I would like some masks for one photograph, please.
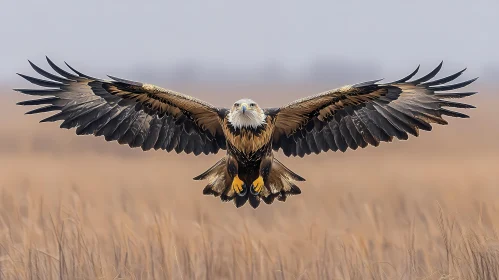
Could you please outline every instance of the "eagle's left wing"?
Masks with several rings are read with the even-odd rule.
[[[221,149],[226,149],[226,142],[221,125],[220,120],[226,110],[217,108],[207,103],[187,95],[158,87],[153,85],[130,81],[109,76],[113,80],[106,80],[90,77],[66,65],[77,74],[70,73],[60,68],[47,58],[48,63],[60,76],[55,75],[44,70],[30,62],[34,70],[50,80],[41,79],[18,74],[30,82],[49,89],[17,89],[17,91],[34,96],[43,96],[44,98],[20,102],[19,105],[47,105],[27,112],[29,114],[57,111],[57,113],[42,120],[50,122],[62,120],[61,128],[75,128],[78,135],[86,134],[103,135],[107,141],[117,141],[121,144],[127,144],[131,147],[140,147],[144,150],[154,149],[199,154],[217,153]]]
[[[406,77],[392,83],[378,84],[379,80],[367,82],[332,90],[298,100],[276,110],[269,110],[275,117],[275,128],[273,136],[273,150],[282,149],[284,154],[288,156],[301,156],[331,150],[339,150],[344,152],[348,147],[355,150],[359,147],[365,147],[369,144],[377,147],[381,141],[391,142],[394,136],[399,139],[408,139],[408,133],[418,137],[419,129],[432,130],[430,123],[448,124],[441,116],[445,115],[455,117],[467,118],[467,115],[449,110],[443,107],[466,108],[475,108],[470,105],[444,100],[446,98],[460,98],[474,94],[474,92],[455,93],[447,91],[464,87],[477,79],[449,85],[444,85],[462,74],[464,70],[449,76],[433,81],[429,81],[441,70],[442,62],[433,71],[425,76],[415,80],[409,81],[417,72],[419,67],[412,73]]]

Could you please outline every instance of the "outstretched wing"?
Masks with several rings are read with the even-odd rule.
[[[99,136],[103,135],[108,142],[116,140],[121,144],[127,144],[131,147],[140,147],[144,150],[157,149],[198,154],[217,153],[219,149],[226,149],[226,143],[220,122],[220,118],[226,109],[218,109],[207,103],[186,95],[152,85],[129,81],[109,76],[113,80],[103,80],[91,77],[81,73],[67,65],[76,75],[68,72],[60,68],[47,58],[48,63],[60,76],[55,75],[44,70],[30,62],[34,70],[50,80],[40,79],[20,74],[19,75],[32,83],[50,89],[15,89],[25,94],[46,97],[39,99],[20,102],[17,105],[47,105],[26,113],[31,114],[53,111],[59,111],[55,114],[42,120],[41,122],[63,121],[60,127],[69,129],[75,127],[77,135],[92,134]]]
[[[273,135],[273,149],[277,151],[281,148],[286,156],[301,156],[331,150],[335,151],[339,150],[343,152],[349,147],[354,150],[360,147],[364,148],[369,144],[377,147],[381,141],[391,142],[394,137],[404,140],[408,138],[408,133],[418,137],[419,129],[428,131],[432,129],[431,123],[448,124],[441,116],[468,118],[465,114],[449,110],[443,107],[466,108],[475,108],[470,105],[444,100],[450,98],[460,98],[474,94],[474,92],[453,93],[448,91],[465,87],[477,79],[473,79],[455,84],[445,85],[461,75],[465,69],[454,74],[434,81],[429,81],[441,70],[442,62],[432,72],[416,80],[409,81],[418,71],[419,67],[407,77],[391,83],[378,84],[379,80],[366,82],[336,89],[295,101],[275,111],[275,131]]]

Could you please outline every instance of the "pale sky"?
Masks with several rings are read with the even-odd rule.
[[[483,75],[485,70],[499,66],[499,0],[451,1],[425,0],[411,1],[389,0],[367,1],[277,1],[263,0],[241,1],[228,0],[192,1],[107,1],[97,0],[75,1],[64,0],[34,1],[0,0],[0,31],[2,60],[0,68],[0,81],[16,79],[15,72],[29,72],[28,58],[45,66],[44,54],[59,62],[66,61],[94,76],[109,74],[131,73],[148,67],[165,69],[191,63],[208,68],[227,69],[242,69],[261,68],[265,65],[278,65],[290,71],[299,71],[322,59],[379,65],[382,77],[387,73],[407,73],[420,63],[428,70],[444,59],[450,72],[468,67],[471,76]]]

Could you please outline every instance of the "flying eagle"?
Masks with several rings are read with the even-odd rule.
[[[295,182],[306,180],[290,170],[274,157],[274,153],[282,149],[283,155],[303,157],[312,153],[362,148],[369,145],[378,146],[381,141],[391,142],[394,137],[404,140],[408,139],[408,133],[418,137],[419,129],[431,131],[431,123],[448,124],[441,116],[468,118],[468,116],[445,108],[475,108],[471,105],[445,100],[473,95],[476,92],[448,92],[471,84],[475,79],[453,84],[447,84],[461,75],[466,69],[449,76],[431,81],[441,69],[442,63],[427,75],[410,81],[418,72],[419,67],[406,77],[390,83],[381,83],[377,80],[341,87],[298,100],[279,108],[260,108],[256,102],[247,98],[236,101],[230,108],[216,107],[193,97],[153,85],[108,76],[112,80],[104,80],[86,75],[66,64],[74,73],[62,69],[47,58],[48,63],[58,75],[50,73],[29,62],[35,71],[49,80],[18,74],[28,81],[45,89],[15,89],[25,94],[44,98],[19,102],[18,105],[46,105],[26,113],[31,114],[53,111],[58,112],[40,121],[45,122],[62,121],[61,128],[76,128],[76,135],[90,134],[133,147],[140,147],[144,150],[159,149],[197,155],[202,154],[214,154],[226,149],[226,155],[205,172],[193,179],[209,181],[202,194],[218,196],[223,201],[234,201],[235,207],[240,207],[248,201],[253,208],[258,207],[261,200],[270,205],[274,200],[285,201],[288,196],[302,193]]]

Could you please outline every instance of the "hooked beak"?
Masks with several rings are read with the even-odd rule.
[[[244,115],[247,109],[247,104],[245,103],[244,102],[241,106],[241,108]]]

